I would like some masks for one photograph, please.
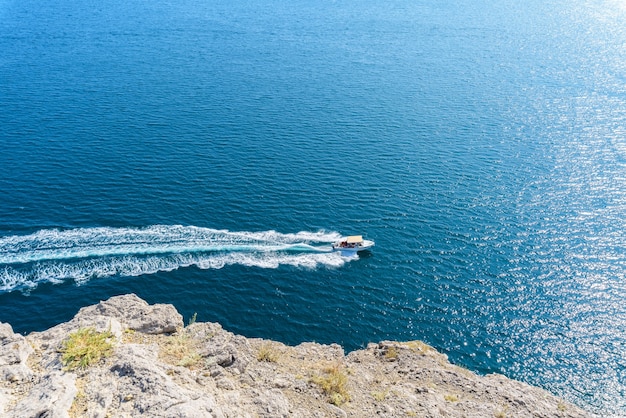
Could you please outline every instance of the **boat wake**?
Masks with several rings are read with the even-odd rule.
[[[59,283],[72,279],[79,284],[98,277],[147,275],[162,271],[171,271],[182,267],[195,266],[201,269],[218,269],[228,265],[241,265],[265,268],[276,268],[282,265],[310,268],[321,266],[337,267],[348,261],[329,246],[341,236],[334,232],[300,232],[292,234],[284,234],[274,231],[248,232],[235,232],[190,226],[168,225],[156,225],[144,228],[83,228],[67,230],[50,229],[42,230],[30,235],[0,237],[0,292],[31,289],[44,282]]]

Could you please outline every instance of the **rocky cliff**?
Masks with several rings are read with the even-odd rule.
[[[45,331],[24,336],[14,333],[10,325],[0,323],[0,416],[49,418],[70,417],[379,417],[590,417],[588,413],[538,388],[497,375],[480,376],[448,362],[446,357],[422,342],[382,342],[346,355],[340,346],[306,343],[292,347],[268,340],[250,339],[230,333],[214,323],[192,323],[185,327],[181,316],[172,305],[150,305],[133,294],[115,297],[80,310],[72,320]]]

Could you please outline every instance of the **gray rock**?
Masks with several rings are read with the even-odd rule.
[[[202,329],[202,324],[194,324],[194,328],[190,331],[197,336],[204,336],[205,343],[199,353],[202,356],[207,358],[207,365],[211,365],[216,364],[224,368],[228,368],[232,374],[243,374],[252,357],[250,345],[245,337],[238,336],[223,330],[212,327],[206,327],[212,329],[211,334],[211,338],[206,338],[208,332]]]
[[[183,318],[171,304],[161,304],[149,305],[134,294],[113,297],[96,305],[88,307],[82,308],[77,315],[77,317],[99,315],[115,318],[123,324],[125,324],[132,330],[149,334],[153,334],[172,333],[183,326]]]
[[[217,406],[212,396],[207,398],[201,398],[175,405],[166,411],[164,416],[170,417],[183,418],[223,418],[225,416]]]
[[[0,388],[0,416],[6,416],[7,412],[8,406],[13,400],[13,396],[10,395],[7,390]]]
[[[446,356],[419,342],[404,343],[385,341],[346,355],[340,346],[307,343],[290,348],[280,343],[242,337],[223,330],[219,324],[195,323],[181,331],[182,318],[171,305],[149,305],[134,295],[116,297],[83,309],[70,321],[42,332],[23,337],[14,333],[8,324],[0,324],[0,388],[0,417],[67,417],[71,406],[73,416],[94,418],[117,417],[305,417],[393,417],[402,416],[476,418],[498,416],[550,418],[585,418],[591,415],[541,389],[517,382],[500,375],[480,376],[449,363]],[[111,331],[116,335],[114,352],[109,356],[85,370],[69,373],[60,365],[58,348],[71,331],[90,326],[99,331]],[[179,350],[180,358],[192,354],[200,359],[183,368],[171,349]],[[258,361],[260,350],[270,345],[276,354],[270,361]],[[346,403],[332,406],[331,401],[341,402],[345,396],[351,399]],[[129,327],[136,333],[124,333]],[[176,329],[177,335],[167,335]]]
[[[277,376],[272,383],[273,387],[280,389],[290,388],[288,387],[292,386],[292,382],[288,379],[282,376]]]
[[[59,418],[69,418],[69,410],[77,393],[77,389],[75,384],[76,376],[72,373],[62,373],[55,371],[43,377],[40,383],[34,386],[25,398],[20,401],[8,416],[17,418],[32,417]]]
[[[289,408],[289,403],[281,391],[275,389],[273,390],[265,391],[259,394],[259,396],[255,401],[259,407],[258,412],[259,416],[268,418],[281,417],[290,417]]]
[[[158,362],[158,347],[151,345],[127,344],[117,348],[113,362],[113,366],[109,369],[119,380],[121,393],[129,393],[138,396],[143,393],[151,395],[162,395],[172,398],[177,398],[181,396],[172,381],[171,377],[164,373],[162,369],[157,366]]]
[[[21,335],[14,333],[12,327],[8,324],[4,323],[0,323],[0,379],[7,380],[11,382],[29,381],[33,374],[26,362],[28,358],[34,351],[26,339]]]
[[[117,349],[113,365],[110,370],[117,379],[118,402],[132,405],[133,414],[143,414],[153,417],[205,417],[222,416],[216,404],[214,397],[207,394],[194,396],[193,392],[175,383],[170,375],[164,372],[158,365],[158,347],[152,345],[128,344]]]
[[[113,405],[118,392],[118,381],[110,374],[104,374],[100,369],[92,369],[88,375],[88,380],[91,384],[86,385],[84,394],[87,398],[87,409],[91,418],[106,418],[108,412]]]
[[[220,377],[216,379],[215,383],[217,388],[225,390],[234,390],[236,387],[234,382],[230,379],[224,376],[220,376]]]

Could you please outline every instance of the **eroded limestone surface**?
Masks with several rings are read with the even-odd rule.
[[[422,342],[382,342],[346,355],[340,346],[306,343],[293,347],[267,340],[246,338],[229,333],[216,323],[195,323],[185,327],[181,316],[172,305],[150,305],[133,294],[116,297],[82,309],[71,321],[25,337],[14,333],[9,324],[0,324],[0,416],[15,417],[252,417],[445,417],[485,418],[526,417],[588,417],[592,415],[538,388],[497,375],[480,376],[448,362],[447,357]],[[71,333],[87,326],[108,334],[113,347],[111,354],[84,368],[69,370],[62,364],[60,348]]]

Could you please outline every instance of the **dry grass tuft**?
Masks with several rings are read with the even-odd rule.
[[[496,411],[494,413],[494,418],[507,418],[508,406],[509,405],[504,405],[504,406],[500,408]]]
[[[385,390],[383,391],[372,392],[371,394],[372,396],[376,402],[383,402],[387,397],[389,393],[389,390]]]
[[[272,342],[264,342],[260,347],[257,356],[257,360],[261,362],[270,362],[274,363],[278,362],[281,354],[277,346]]]
[[[424,354],[431,352],[437,352],[434,348],[423,342],[418,340],[413,340],[415,341],[411,341],[402,343],[402,345],[407,347],[415,352],[421,353]]]
[[[445,400],[449,402],[458,402],[459,400],[457,395],[451,394],[446,394],[444,397]]]
[[[86,416],[88,411],[87,396],[84,391],[85,387],[85,381],[79,378],[76,382],[77,392],[70,408],[68,411],[69,417],[77,417]]]
[[[348,378],[343,367],[339,364],[335,364],[323,368],[322,373],[312,377],[311,382],[316,383],[329,398],[329,402],[338,406],[350,400],[350,396],[347,389]]]
[[[385,359],[389,361],[394,361],[398,359],[399,355],[398,349],[394,346],[389,346],[386,350],[384,354]]]
[[[198,353],[198,342],[187,334],[186,330],[184,329],[172,335],[164,338],[166,339],[160,344],[160,357],[167,363],[192,369],[198,366],[203,358]]]

